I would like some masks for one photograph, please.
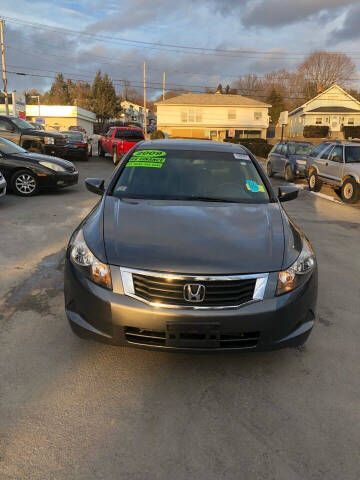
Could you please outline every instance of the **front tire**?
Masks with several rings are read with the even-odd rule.
[[[359,188],[357,183],[353,178],[349,178],[344,181],[344,182],[341,188],[341,197],[343,201],[343,202],[347,203],[352,204],[357,202],[359,198]]]
[[[16,195],[23,196],[27,197],[36,195],[39,190],[39,183],[36,175],[29,171],[25,170],[22,170],[15,173],[12,177],[11,182],[11,186],[13,191]]]
[[[320,191],[322,186],[322,182],[319,178],[316,172],[317,171],[312,170],[309,174],[308,182],[310,191],[318,192]]]
[[[98,145],[98,156],[100,157],[104,157],[105,155],[105,153],[102,147],[101,142],[99,142]]]
[[[117,165],[119,161],[119,157],[116,149],[114,149],[113,152],[113,161],[114,165]]]
[[[267,163],[267,174],[269,178],[273,177],[274,175],[274,174],[271,163],[269,160]]]
[[[287,164],[285,168],[284,176],[286,181],[291,182],[293,182],[295,180],[295,176],[292,169],[290,164]]]

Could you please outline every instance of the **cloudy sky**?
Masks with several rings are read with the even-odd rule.
[[[107,71],[119,89],[123,78],[139,86],[142,80],[142,61],[147,60],[148,78],[151,83],[150,95],[157,95],[162,81],[162,72],[166,71],[168,87],[186,86],[193,91],[200,91],[205,86],[231,83],[238,76],[253,72],[259,75],[282,68],[293,70],[308,52],[318,48],[350,53],[360,73],[360,49],[358,45],[360,34],[360,0],[109,0],[105,1],[95,0],[0,0],[0,12],[6,19],[6,53],[9,72],[27,72],[38,76],[20,76],[8,73],[8,90],[30,88],[47,89],[56,72],[63,72],[66,78],[90,80],[98,68]]]

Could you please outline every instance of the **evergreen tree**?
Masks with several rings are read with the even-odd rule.
[[[49,91],[44,97],[45,102],[50,105],[71,105],[71,100],[69,92],[68,83],[66,83],[62,74],[58,74],[55,79]]]
[[[223,88],[221,83],[220,83],[217,88],[216,93],[223,93]]]
[[[269,114],[271,118],[271,123],[276,124],[279,118],[280,112],[284,111],[285,110],[285,106],[284,99],[281,93],[279,92],[273,87],[271,91],[266,100],[266,102],[272,105],[270,109],[269,110]]]
[[[227,84],[225,90],[225,94],[229,94],[231,93],[231,89],[229,84]]]
[[[112,81],[106,73],[103,77],[99,69],[94,79],[91,90],[91,109],[96,115],[99,123],[104,127],[105,122],[111,118],[116,117],[121,110],[121,108]]]

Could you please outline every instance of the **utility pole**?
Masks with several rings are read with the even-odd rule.
[[[6,115],[9,115],[8,95],[7,90],[7,75],[6,71],[5,54],[4,32],[4,20],[0,19],[0,29],[1,47],[2,67],[3,85],[3,89],[5,97],[5,107]]]
[[[143,67],[143,78],[144,96],[144,134],[146,140],[147,134],[147,109],[146,90],[146,63],[144,60]]]
[[[163,76],[163,86],[162,99],[164,102],[165,98],[165,88],[166,78],[166,74],[164,71]]]

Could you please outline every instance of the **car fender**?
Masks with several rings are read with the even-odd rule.
[[[308,174],[310,175],[313,169],[314,171],[315,169],[316,174],[319,175],[319,171],[317,167],[318,166],[316,166],[312,164],[312,166],[311,164],[308,168]]]
[[[360,183],[360,179],[358,175],[352,173],[352,174],[345,174],[340,183],[340,186],[342,186],[345,181],[350,178],[354,179],[357,183]]]

